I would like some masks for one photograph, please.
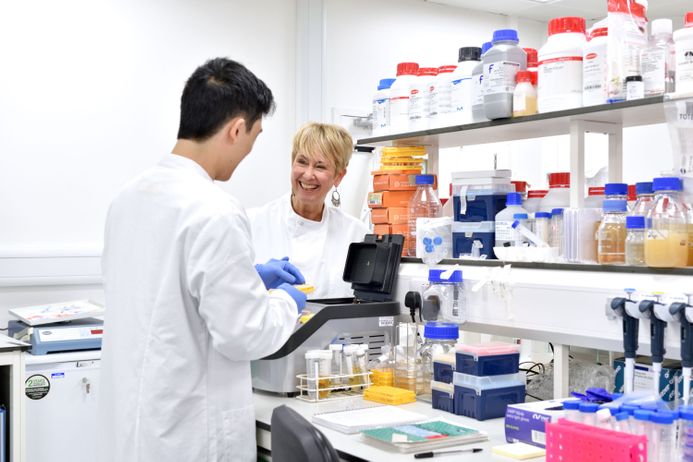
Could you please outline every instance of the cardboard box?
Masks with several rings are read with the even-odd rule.
[[[408,226],[405,224],[389,225],[391,224],[375,224],[373,232],[377,235],[392,234],[400,234],[406,237],[408,230]]]
[[[542,448],[546,447],[546,433],[545,426],[546,422],[554,422],[565,415],[562,405],[562,400],[550,400],[534,402],[513,404],[509,404],[506,409],[505,424],[504,422],[506,441],[510,443],[521,442]]]
[[[662,365],[662,370],[659,379],[659,390],[661,399],[669,402],[678,400],[682,397],[683,385],[681,366],[680,361],[665,359]],[[652,362],[650,357],[646,356],[637,356],[636,359],[634,375],[634,391],[643,391],[650,392],[653,388],[653,383]],[[624,372],[625,362],[624,358],[618,358],[614,360],[613,366],[615,373],[615,383],[614,392],[623,393],[624,383]]]
[[[414,191],[384,191],[380,192],[371,192],[368,196],[368,206],[371,208],[404,207],[408,207],[410,199],[414,196]]]
[[[374,208],[371,212],[371,220],[373,224],[408,224],[408,207],[390,207],[388,208]]]
[[[375,192],[386,191],[412,191],[416,190],[415,178],[416,174],[389,173],[387,174],[374,174],[373,179],[373,189]],[[433,189],[437,189],[437,175],[434,175]]]

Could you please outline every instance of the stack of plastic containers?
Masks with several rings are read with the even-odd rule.
[[[495,240],[495,217],[505,206],[507,194],[514,191],[514,185],[510,182],[511,170],[494,170],[492,171],[452,172],[453,190],[454,219],[453,228],[453,258],[457,258],[461,255],[475,255],[475,250],[479,256],[484,255],[488,258],[494,258],[493,248]]]
[[[454,388],[453,401],[454,414],[485,420],[504,416],[508,404],[515,404],[524,402],[525,392],[525,375],[519,371],[519,345],[499,343],[473,345],[457,345],[456,358],[456,370],[453,374],[453,384]]]
[[[432,408],[442,410],[447,412],[454,413],[454,394],[453,377],[456,367],[456,358],[454,353],[435,355],[433,358],[433,379],[430,383],[431,389],[431,396]]]

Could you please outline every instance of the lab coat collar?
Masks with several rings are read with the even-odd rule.
[[[291,193],[288,193],[285,197],[285,204],[287,212],[287,220],[291,231],[296,232],[302,232],[306,230],[319,229],[327,224],[329,213],[327,203],[324,208],[321,220],[320,222],[306,219],[295,212],[291,203]]]
[[[168,167],[185,169],[195,173],[207,180],[212,181],[213,180],[203,167],[192,159],[172,153],[162,159],[160,165]]]

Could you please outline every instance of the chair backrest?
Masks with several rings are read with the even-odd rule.
[[[284,404],[274,409],[271,419],[271,454],[273,462],[295,462],[299,461],[322,462],[338,462],[339,458],[335,450],[325,436],[308,421],[295,411]]]

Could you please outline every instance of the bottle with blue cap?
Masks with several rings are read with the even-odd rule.
[[[472,122],[480,122],[488,120],[485,115],[484,104],[484,86],[485,78],[483,68],[483,61],[479,61],[474,68],[471,75],[472,81]],[[481,59],[492,46],[492,42],[484,42],[481,48]]]
[[[651,438],[648,437],[648,460],[653,461],[668,461],[681,460],[676,457],[676,423],[678,419],[678,414],[667,410],[658,410],[652,414],[650,418],[651,424],[650,423]]]
[[[455,353],[455,345],[459,336],[459,328],[457,324],[436,322],[427,322],[424,327],[424,342],[420,350],[423,392],[419,398],[426,401],[430,401],[431,390],[430,385],[433,378],[433,357],[444,354]]]
[[[433,187],[435,179],[434,175],[416,175],[415,180],[417,188],[409,203],[408,212],[408,235],[405,244],[407,255],[413,257],[417,256],[417,219],[422,218],[431,218],[440,217],[442,206]]]
[[[693,451],[690,450],[693,448],[693,407],[684,406],[679,409],[678,449],[680,457],[676,460],[693,461]]]
[[[597,246],[597,259],[599,264],[625,264],[625,258],[626,224],[627,204],[627,200],[622,200],[606,199],[603,204],[603,209],[604,215],[596,234]]]
[[[645,260],[648,267],[687,267],[688,259],[687,207],[681,199],[682,183],[680,179],[675,177],[662,177],[653,179],[653,189],[655,196],[653,204],[646,216],[647,232],[645,242]]]
[[[580,417],[583,424],[597,426],[597,412],[599,408],[599,405],[591,402],[582,401],[579,406]]]
[[[626,229],[625,260],[627,265],[636,266],[645,266],[644,244],[645,242],[645,220],[644,216],[626,216]]]
[[[467,321],[467,306],[466,293],[464,289],[463,272],[459,269],[451,269],[447,270],[439,269],[429,269],[428,286],[422,294],[424,301],[437,300],[440,309],[439,316],[446,321],[462,324]]]
[[[515,214],[528,214],[527,210],[522,207],[522,198],[520,193],[515,192],[507,193],[506,204],[506,208],[500,211],[495,217],[495,246],[500,247],[511,246],[515,244],[517,232],[512,227]]]
[[[380,136],[387,135],[389,131],[389,111],[390,89],[395,80],[393,77],[380,80],[377,90],[372,101],[373,108],[372,123],[372,136]]]
[[[522,70],[526,70],[527,64],[527,54],[519,45],[518,31],[514,29],[500,29],[493,32],[492,47],[487,51],[482,60],[485,85],[484,96],[484,108],[486,117],[491,120],[511,117],[513,110],[513,95],[516,83],[516,72]]]
[[[636,185],[636,201],[629,213],[632,216],[645,216],[653,204],[654,199],[653,184],[652,182],[638,182]]]

